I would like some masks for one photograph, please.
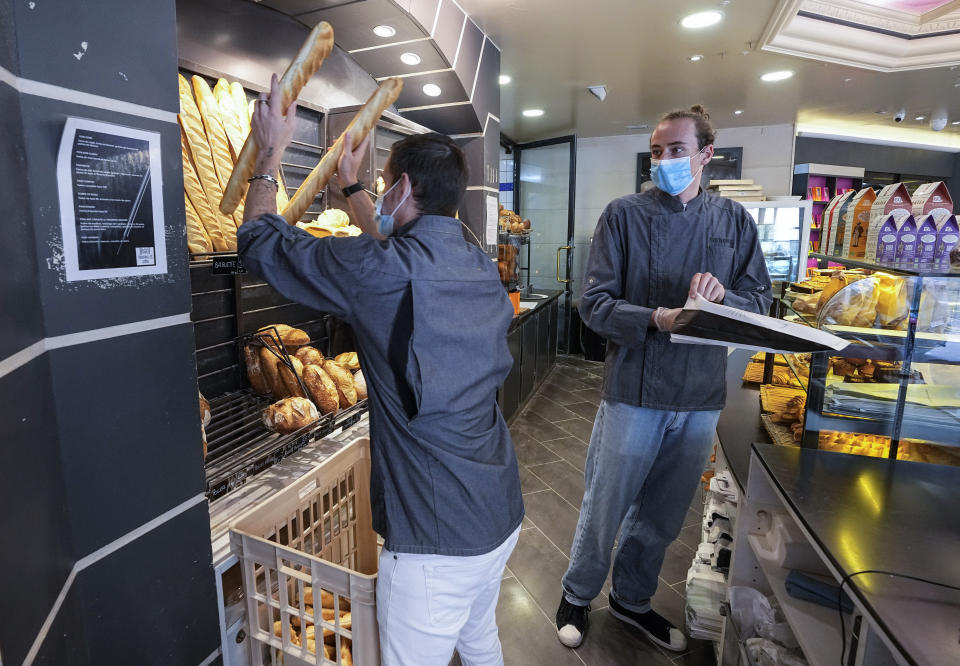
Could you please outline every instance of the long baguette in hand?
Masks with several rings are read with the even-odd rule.
[[[323,156],[318,164],[307,177],[291,199],[289,204],[283,211],[283,215],[289,224],[295,224],[309,207],[317,194],[323,189],[336,170],[343,148],[344,139],[342,133],[333,145]],[[344,133],[350,132],[354,146],[359,146],[387,108],[399,97],[403,84],[399,78],[389,78],[383,82],[349,124]]]
[[[281,78],[280,83],[282,108],[285,112],[291,103],[296,100],[305,84],[319,68],[334,47],[334,37],[333,30],[329,23],[321,21],[314,28]],[[246,193],[249,178],[253,175],[258,149],[252,136],[248,135],[226,187],[219,207],[221,212],[228,215],[234,212]]]

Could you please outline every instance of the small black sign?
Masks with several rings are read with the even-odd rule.
[[[212,270],[212,274],[225,275],[245,274],[247,271],[243,266],[238,256],[232,256],[228,257],[216,257],[213,259]]]

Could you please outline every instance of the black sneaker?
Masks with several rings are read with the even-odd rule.
[[[587,632],[589,625],[588,614],[591,606],[580,606],[569,603],[562,595],[560,604],[556,614],[556,623],[559,641],[564,645],[571,648],[576,648],[581,644]]]
[[[609,611],[616,618],[637,628],[652,642],[668,650],[679,652],[684,651],[688,645],[684,634],[670,622],[652,610],[645,613],[636,613],[625,608],[616,602],[614,598],[609,596]]]

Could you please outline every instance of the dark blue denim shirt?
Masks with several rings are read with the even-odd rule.
[[[602,213],[593,238],[585,278],[586,286],[578,308],[584,323],[607,340],[603,397],[608,400],[654,409],[683,411],[720,410],[725,404],[727,347],[670,343],[670,335],[648,327],[652,313],[657,307],[676,308],[685,304],[692,276],[698,272],[711,272],[726,289],[724,305],[766,315],[772,301],[772,287],[759,241],[756,223],[740,203],[702,192],[684,206],[678,199],[656,188],[645,193],[625,196],[612,201]]]
[[[368,387],[371,428],[371,498],[374,528],[385,540],[385,547],[396,552],[469,556],[495,550],[518,526],[524,516],[517,462],[510,435],[496,401],[496,393],[513,365],[506,338],[514,312],[493,263],[480,249],[464,240],[458,220],[440,216],[422,216],[382,242],[367,235],[350,238],[315,238],[274,215],[266,215],[242,225],[237,234],[242,263],[287,298],[317,310],[333,314],[353,326],[358,345],[357,349]]]

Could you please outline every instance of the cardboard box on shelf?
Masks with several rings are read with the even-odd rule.
[[[886,186],[879,192],[870,209],[870,219],[867,237],[867,251],[865,257],[867,261],[873,261],[877,259],[876,252],[878,245],[877,237],[880,229],[885,223],[890,215],[894,215],[896,223],[900,224],[912,211],[912,204],[910,196],[904,183],[895,183]]]
[[[895,262],[896,258],[897,250],[899,226],[895,215],[890,214],[883,222],[880,229],[877,234],[877,244],[874,250],[875,261],[879,263],[888,264]]]
[[[952,251],[960,242],[960,218],[954,214],[942,220],[939,225],[937,248],[935,252],[934,261],[939,264],[939,269],[945,271],[949,271],[951,267],[950,256]]]
[[[831,249],[830,255],[841,257],[846,237],[846,213],[857,193],[851,192],[849,197],[841,201],[837,207],[834,214]]]
[[[899,264],[911,264],[915,262],[917,253],[918,238],[917,231],[917,225],[912,215],[911,215],[898,224],[897,241],[897,246],[895,262]]]
[[[916,259],[918,264],[923,265],[929,265],[933,264],[936,253],[939,229],[935,219],[932,215],[927,215],[918,226],[918,238]]]
[[[845,232],[841,252],[839,256],[852,259],[866,259],[867,234],[870,221],[870,209],[876,197],[875,191],[870,187],[866,187],[858,192],[851,200],[845,211],[843,223]]]
[[[953,202],[947,187],[943,181],[937,181],[919,186],[912,195],[912,214],[916,220],[922,220],[928,215],[933,215],[938,224],[947,217],[953,214]]]
[[[828,255],[832,254],[833,242],[836,228],[834,223],[841,205],[854,195],[852,191],[847,191],[836,195],[828,204],[824,211],[821,224],[820,244],[822,253]]]

